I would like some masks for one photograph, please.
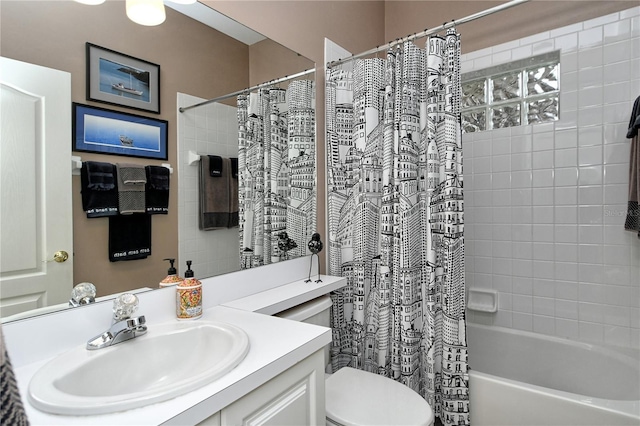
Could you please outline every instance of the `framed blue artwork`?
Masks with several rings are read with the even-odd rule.
[[[73,102],[72,125],[73,151],[77,151],[166,160],[168,159],[168,125],[167,121],[85,105]]]
[[[87,70],[87,100],[101,102],[160,114],[160,66],[156,64],[86,42]]]

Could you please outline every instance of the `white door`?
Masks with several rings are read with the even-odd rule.
[[[68,301],[72,287],[73,263],[71,164],[71,77],[69,73],[0,57],[0,316],[4,317],[28,310]],[[50,261],[59,250],[68,253],[69,259],[63,262]]]

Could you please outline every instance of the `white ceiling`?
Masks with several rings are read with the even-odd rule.
[[[170,8],[201,22],[246,44],[251,45],[265,39],[264,36],[220,13],[202,3],[198,2],[186,5],[166,1],[165,5]]]

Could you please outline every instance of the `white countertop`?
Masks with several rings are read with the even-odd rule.
[[[255,294],[241,293],[234,285],[234,277],[218,278],[207,279],[204,289],[204,301],[208,293],[221,292],[227,286],[232,286],[232,293],[240,298],[230,300],[224,295],[209,296],[202,319],[229,323],[242,328],[249,336],[250,348],[246,357],[238,366],[224,376],[196,390],[164,402],[116,413],[93,416],[64,416],[45,413],[35,409],[29,404],[27,396],[28,383],[35,372],[52,358],[79,345],[84,346],[87,338],[100,332],[101,322],[95,320],[96,315],[109,317],[110,305],[66,311],[3,325],[3,330],[24,404],[31,424],[63,425],[124,425],[128,424],[145,425],[181,425],[198,423],[255,389],[331,342],[331,332],[329,328],[268,316],[346,285],[346,278],[321,276],[322,283],[304,283],[305,278],[280,285],[268,285]],[[140,314],[145,314],[150,331],[155,324],[174,320],[174,292],[169,288],[140,295]],[[64,326],[71,330],[61,330]]]
[[[198,423],[256,388],[331,342],[331,331],[327,328],[296,322],[222,306],[218,306],[207,310],[202,319],[229,323],[241,327],[250,337],[250,349],[244,360],[228,374],[198,389],[167,401],[117,413],[92,416],[67,416],[48,414],[34,408],[29,404],[26,393],[30,379],[36,371],[46,363],[48,359],[23,366],[14,369],[29,420],[32,425],[85,425],[89,423],[93,425],[181,425]],[[151,330],[154,324],[147,324]]]
[[[314,282],[318,277],[316,275],[312,277],[312,282],[305,282],[305,280],[299,280],[277,287],[224,303],[224,306],[226,306],[248,311],[271,315],[278,313],[305,302],[314,299],[344,286],[346,282],[346,278],[322,275],[320,276],[321,282]]]

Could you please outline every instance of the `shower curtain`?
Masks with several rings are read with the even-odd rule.
[[[268,264],[308,254],[307,243],[316,229],[315,184],[315,109],[314,82],[310,80],[297,80],[290,83],[286,90],[277,87],[261,89],[257,92],[238,96],[237,101],[239,141],[238,167],[240,263],[242,269]]]
[[[389,50],[386,57],[360,60],[326,70],[326,114],[328,181],[328,240],[329,274],[347,277],[348,286],[332,294],[332,364],[334,371],[347,365],[383,375],[405,384],[423,396],[444,424],[469,424],[469,400],[465,313],[462,156],[460,122],[460,37],[453,28],[443,36],[432,36],[426,41],[426,50],[408,42]]]

